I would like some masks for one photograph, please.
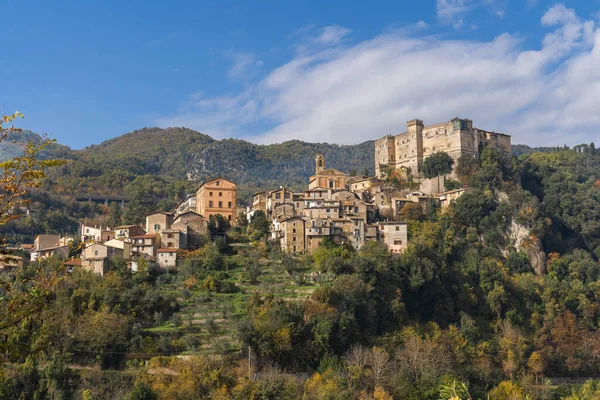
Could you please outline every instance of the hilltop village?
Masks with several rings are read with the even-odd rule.
[[[454,182],[455,170],[436,178],[427,178],[422,169],[423,162],[431,155],[442,152],[447,153],[457,166],[460,156],[478,157],[484,146],[493,146],[501,151],[511,153],[511,136],[474,128],[472,120],[456,118],[447,122],[425,126],[421,120],[412,120],[407,123],[407,131],[396,135],[386,135],[375,142],[375,176],[358,176],[354,173],[347,174],[327,165],[325,156],[318,154],[315,158],[315,173],[309,179],[307,189],[302,192],[296,192],[284,186],[255,193],[251,205],[239,208],[237,200],[237,184],[223,177],[216,177],[202,183],[195,194],[191,195],[170,212],[155,212],[145,216],[145,226],[132,225],[111,227],[81,224],[80,235],[82,250],[81,259],[68,259],[65,263],[70,267],[80,266],[103,276],[111,267],[111,258],[118,257],[126,260],[134,272],[143,264],[153,263],[163,268],[175,268],[182,251],[195,250],[224,234],[218,230],[219,225],[232,226],[249,223],[258,216],[265,218],[269,225],[266,240],[280,247],[282,251],[295,254],[306,253],[310,254],[326,240],[360,249],[367,241],[383,242],[391,253],[397,254],[405,251],[409,240],[407,223],[404,217],[409,213],[428,213],[445,208],[469,188],[463,186],[447,190],[446,182]],[[22,244],[21,249],[28,251],[32,261],[54,256],[66,259],[73,239],[54,235],[38,235],[32,245]]]

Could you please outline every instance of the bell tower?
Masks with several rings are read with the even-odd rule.
[[[324,170],[325,168],[324,169],[325,164],[323,163],[325,162],[323,156],[320,154],[318,154],[315,159],[316,167],[315,174],[317,174],[319,172]]]

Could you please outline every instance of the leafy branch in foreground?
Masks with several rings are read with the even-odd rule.
[[[51,159],[47,160],[43,160],[39,159],[39,153],[55,141],[45,138],[37,145],[30,141],[25,148],[22,156],[16,157],[10,160],[0,163],[0,168],[2,172],[0,179],[0,227],[11,220],[20,217],[12,211],[17,207],[28,202],[24,198],[30,188],[39,186],[41,180],[45,177],[47,168],[62,165],[64,161]],[[21,129],[13,127],[12,122],[18,118],[24,118],[21,113],[16,112],[11,115],[3,115],[0,121],[0,142],[6,139],[9,134],[21,132]],[[6,128],[4,124],[12,124]]]

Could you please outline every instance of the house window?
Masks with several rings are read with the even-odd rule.
[[[209,196],[213,197],[211,196],[213,196],[213,192],[209,192]]]
[[[285,198],[290,199],[288,198],[292,198],[291,197],[290,193],[285,193]]]
[[[167,247],[171,248],[174,247],[174,243],[172,242],[168,242],[167,245]]]
[[[222,192],[219,192],[218,195],[220,197],[222,197]]]
[[[221,208],[222,208],[222,201],[219,201],[218,203],[218,207]]]
[[[293,229],[293,233],[296,233],[296,229]]]
[[[154,229],[155,231],[159,231],[161,227],[160,228],[160,224],[154,224]]]
[[[170,257],[174,257],[176,255],[174,253],[170,253],[169,255]]]
[[[232,208],[232,202],[228,202],[228,208]]]
[[[399,231],[400,229],[399,225],[398,227],[397,225],[395,228],[396,231]]]
[[[329,213],[330,211],[330,209],[326,209],[326,213]]]
[[[86,233],[89,233],[89,228],[86,228]]]
[[[228,215],[228,220],[231,221],[231,215]]]
[[[394,245],[402,245],[402,240],[400,239],[394,239]]]
[[[217,187],[218,186],[220,185],[220,181],[216,181],[215,183]]]
[[[213,201],[209,201],[209,207],[211,207],[212,209],[213,205]]]
[[[334,181],[330,181],[329,184],[329,188],[334,188]]]
[[[280,199],[281,195],[280,197],[280,193],[276,193],[275,196],[275,197],[277,200]]]

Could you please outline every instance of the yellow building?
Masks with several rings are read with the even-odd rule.
[[[320,188],[341,189],[346,188],[347,180],[347,175],[344,173],[332,168],[328,169],[325,169],[325,161],[322,155],[318,154],[315,160],[316,166],[315,175],[311,176],[309,180],[309,190]]]
[[[234,226],[236,222],[237,201],[236,199],[237,187],[236,183],[221,177],[204,182],[196,192],[196,201],[197,213],[208,219],[212,215],[220,214]]]

